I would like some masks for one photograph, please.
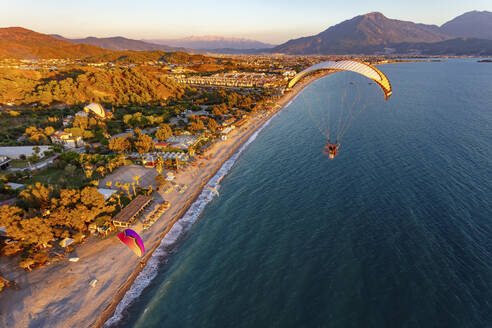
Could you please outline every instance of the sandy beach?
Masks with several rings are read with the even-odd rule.
[[[226,140],[216,142],[205,155],[212,155],[211,160],[202,160],[204,167],[188,167],[177,174],[175,180],[176,184],[185,184],[189,187],[182,194],[174,190],[167,194],[154,192],[154,202],[151,208],[158,205],[164,199],[170,202],[171,206],[155,223],[150,229],[144,230],[140,220],[131,228],[139,233],[144,241],[147,251],[142,259],[138,258],[113,235],[103,239],[92,237],[85,243],[77,247],[70,257],[80,257],[77,263],[68,262],[68,257],[60,261],[30,272],[26,272],[17,266],[16,260],[4,257],[0,260],[0,269],[7,279],[17,281],[18,289],[8,288],[0,293],[0,327],[101,327],[112,315],[118,305],[162,240],[174,225],[183,215],[201,192],[208,181],[221,167],[226,160],[260,127],[273,115],[286,105],[307,85],[326,74],[321,74],[304,79],[277,101],[277,106],[267,114],[261,113],[253,115],[243,127],[234,130]],[[93,278],[99,280],[94,288],[88,285]]]

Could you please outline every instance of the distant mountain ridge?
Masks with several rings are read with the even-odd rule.
[[[92,45],[84,44],[74,44],[63,40],[59,40],[48,35],[39,33],[20,27],[9,27],[7,28],[0,28],[0,58],[35,59],[62,58],[78,58],[90,56],[97,56],[107,54],[110,50],[100,48]]]
[[[393,54],[460,55],[492,55],[492,13],[485,11],[472,11],[459,16],[441,26],[420,24],[387,18],[383,14],[376,12],[358,16],[333,26],[316,35],[291,40],[272,49],[272,52],[291,54]]]
[[[38,59],[53,58],[114,58],[118,52],[145,51],[169,51],[178,52],[247,54],[264,53],[306,54],[320,54],[333,55],[356,54],[368,55],[372,54],[449,55],[475,55],[488,56],[492,55],[492,12],[484,11],[471,11],[455,18],[441,26],[420,24],[388,18],[378,12],[374,12],[357,16],[330,27],[319,34],[291,40],[283,44],[276,46],[249,39],[212,36],[191,37],[174,40],[152,40],[156,43],[119,37],[104,38],[90,37],[82,39],[68,39],[58,35],[48,35],[39,33],[20,27],[0,28],[0,58]],[[140,55],[133,53],[126,56],[128,61],[139,61],[146,56],[155,57],[157,53]],[[164,42],[168,44],[157,44]]]
[[[472,11],[463,14],[447,22],[441,26],[441,30],[448,35],[456,37],[468,37],[492,40],[492,12],[484,11]]]
[[[214,36],[208,35],[210,36],[193,36],[177,39],[159,39],[145,40],[147,41],[160,44],[163,43],[172,46],[190,48],[196,50],[225,49],[259,49],[272,48],[276,45],[261,42],[259,41],[243,38]]]
[[[143,41],[130,39],[119,36],[115,37],[100,38],[94,37],[89,37],[81,39],[69,39],[57,34],[52,34],[51,36],[60,40],[67,41],[76,44],[89,44],[106,49],[120,51],[128,50],[143,51],[163,50],[164,51],[181,51],[190,52],[190,49],[174,47],[162,44],[156,44]]]
[[[390,48],[386,48],[386,52],[388,49],[397,54],[424,55],[430,55],[435,56],[444,55],[467,56],[471,55],[478,56],[492,56],[492,40],[472,38],[456,38],[439,42],[429,43],[425,42],[417,43],[404,43],[392,44]],[[380,49],[376,49],[377,52]]]
[[[451,38],[440,32],[439,27],[434,25],[417,24],[410,22],[390,19],[378,12],[374,12],[367,14],[358,16],[333,26],[314,36],[305,37],[289,41],[272,49],[272,51],[277,52],[303,54],[329,54],[362,53],[376,45],[389,45],[394,43],[433,42],[443,41]]]

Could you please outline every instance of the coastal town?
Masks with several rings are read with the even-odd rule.
[[[492,320],[492,146],[492,37],[492,0],[415,2],[365,2],[294,1],[278,3],[261,1],[49,1],[3,1],[0,9],[0,328],[90,328],[341,327],[489,327]]]
[[[24,296],[48,275],[55,277],[61,291],[56,297],[90,297],[97,289],[101,296],[86,306],[103,307],[107,310],[97,318],[81,317],[65,308],[67,320],[79,320],[88,325],[100,326],[121,300],[125,291],[152,255],[152,251],[167,236],[195,199],[201,195],[211,201],[216,194],[203,188],[221,166],[255,130],[285,106],[306,84],[330,72],[313,72],[292,89],[288,83],[297,79],[298,73],[313,65],[329,60],[355,60],[375,64],[390,63],[398,58],[341,56],[227,55],[205,56],[182,53],[144,52],[117,56],[91,57],[82,59],[0,60],[0,69],[4,77],[0,82],[0,114],[2,119],[0,123],[0,241],[2,245],[0,260],[0,294],[18,298],[19,302],[36,304],[38,298],[54,296],[41,292],[28,299]],[[147,250],[142,258],[137,258],[122,248],[116,236],[128,227],[139,233]],[[90,264],[95,256],[102,256],[116,263],[128,263],[115,280]],[[22,315],[16,315],[15,320],[24,320]]]
[[[219,3],[193,0],[179,3],[148,0],[137,2],[51,1],[12,1],[0,7],[0,227],[0,328],[231,327],[485,327],[492,322],[492,251],[490,247],[491,136],[490,89],[492,53],[492,13],[488,1],[455,2],[443,7],[441,3],[334,4],[324,1],[285,2],[281,5],[259,1]]]
[[[292,90],[286,87],[295,74],[326,57],[278,56],[271,58],[263,56],[201,57],[199,63],[187,55],[184,63],[173,55],[166,62],[135,59],[132,63],[94,59],[95,63],[74,60],[2,61],[0,69],[16,81],[16,87],[1,95],[0,172],[0,238],[3,253],[0,258],[1,294],[16,297],[25,304],[47,296],[41,293],[27,299],[23,295],[36,286],[34,281],[48,275],[58,277],[53,286],[70,282],[57,297],[82,292],[87,297],[100,288],[101,297],[92,304],[112,308],[124,295],[115,298],[107,297],[132,281],[151,255],[152,251],[173,227],[189,206],[202,192],[211,200],[214,195],[203,189],[212,176],[251,134],[296,95],[304,87],[302,83]],[[125,99],[112,94],[113,90],[98,87],[98,80],[110,75],[117,82],[120,75],[134,80],[133,88],[151,78],[155,79],[151,92],[128,90]],[[141,235],[147,248],[145,256],[139,259],[120,247],[116,234],[129,227]],[[108,276],[89,265],[96,253],[111,260],[133,263],[121,271],[121,278],[108,280]],[[94,318],[80,318],[68,310],[67,317],[93,324]],[[90,96],[76,91],[81,83],[86,83],[85,90],[92,88]],[[49,87],[35,85],[43,76],[50,80]],[[67,276],[67,270],[85,273]],[[27,90],[30,96],[22,96]]]

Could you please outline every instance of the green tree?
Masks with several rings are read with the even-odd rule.
[[[94,138],[94,134],[93,132],[89,130],[85,130],[82,135],[83,138],[85,139],[89,139]]]
[[[154,143],[151,137],[145,134],[140,134],[135,142],[135,147],[138,153],[141,154],[148,152],[154,149]]]
[[[5,228],[9,237],[18,241],[22,241],[26,244],[33,245],[37,247],[46,244],[53,239],[53,235],[51,231],[51,228],[46,219],[39,217],[28,218],[24,217],[24,212],[19,208],[15,206],[2,206],[0,209],[0,222]]]
[[[201,130],[205,129],[205,128],[204,124],[202,120],[199,119],[195,121],[192,121],[189,127],[189,130],[194,131]]]
[[[45,134],[43,129],[39,129],[33,126],[27,128],[26,127],[25,134],[31,142],[36,143],[45,143],[49,140]]]
[[[45,135],[48,136],[52,136],[50,135],[54,134],[55,130],[52,126],[49,126],[45,128],[44,131]]]
[[[160,128],[156,131],[156,137],[159,141],[163,141],[173,135],[172,129],[166,124],[161,124]]]
[[[112,138],[109,142],[109,149],[116,152],[121,153],[125,152],[129,150],[131,146],[130,142],[127,137],[122,136],[124,137],[120,137]]]
[[[20,198],[31,208],[39,208],[43,209],[47,208],[50,204],[53,193],[53,187],[44,185],[38,182],[33,185],[30,185],[24,190],[19,193]]]
[[[218,127],[218,125],[214,119],[213,118],[209,118],[207,124],[207,128],[213,133],[215,133]]]
[[[89,124],[89,120],[87,116],[84,116],[76,115],[73,122],[73,127],[77,127],[81,129],[81,130],[85,130],[88,128]]]

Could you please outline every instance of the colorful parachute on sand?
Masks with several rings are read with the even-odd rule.
[[[118,234],[118,238],[132,250],[136,255],[140,257],[144,255],[145,251],[144,245],[141,238],[140,237],[136,232],[130,229],[125,229],[124,231]]]
[[[386,100],[391,96],[392,90],[390,82],[386,76],[381,71],[369,64],[363,62],[352,60],[339,60],[337,61],[327,61],[316,64],[300,72],[289,82],[288,87],[291,88],[303,77],[313,72],[324,70],[330,70],[335,72],[340,71],[351,71],[362,75],[372,80],[378,84],[383,92]]]
[[[203,189],[207,189],[212,191],[216,193],[218,195],[216,196],[220,196],[220,195],[217,189],[216,189],[212,187],[206,187]]]

